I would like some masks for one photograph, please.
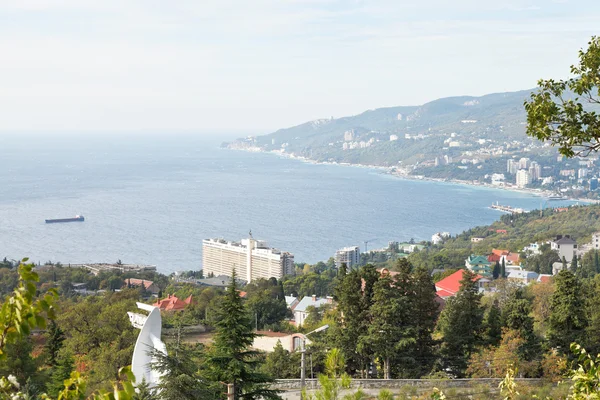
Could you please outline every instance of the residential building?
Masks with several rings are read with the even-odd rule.
[[[345,131],[344,136],[344,141],[353,141],[355,137],[354,134],[354,130],[350,129],[352,130]]]
[[[512,159],[508,159],[510,160],[507,160],[507,173],[512,174],[516,174],[519,168],[518,169],[519,164],[516,160]]]
[[[536,181],[540,179],[541,179],[541,167],[537,162],[533,161],[530,166],[528,170],[529,173],[531,178],[531,181]]]
[[[487,257],[483,256],[474,255],[470,255],[465,261],[465,265],[470,271],[480,275],[484,277],[492,277],[492,269],[491,262],[488,261]]]
[[[268,247],[267,242],[260,240],[255,240],[250,233],[249,239],[243,239],[239,242],[228,241],[221,239],[203,239],[203,268],[205,276],[209,274],[231,276],[234,269],[238,277],[249,282],[259,278],[267,279],[272,277],[280,279],[285,275],[294,274],[294,258],[293,254]]]
[[[552,275],[548,274],[539,274],[538,279],[537,277],[537,282],[542,283],[548,283],[551,281],[552,277]]]
[[[266,331],[257,331],[256,334],[259,335],[255,338],[251,347],[257,350],[261,350],[267,352],[273,352],[279,341],[283,348],[288,351],[291,352],[302,349],[302,342],[304,339],[307,346],[312,342],[303,333],[289,333]]]
[[[600,250],[600,232],[597,232],[592,235],[592,248],[596,250]]]
[[[472,243],[477,243],[482,241],[485,239],[482,237],[471,237],[471,239],[470,239]]]
[[[142,287],[156,297],[159,293],[161,289],[151,281],[142,279],[132,278],[124,279],[124,287],[133,288],[137,288]]]
[[[460,281],[462,281],[465,270],[461,269],[434,284],[435,285],[437,295],[443,299],[454,296],[460,289]],[[481,293],[485,287],[484,285],[490,281],[486,279],[480,275],[476,275],[474,279],[477,283],[478,289]]]
[[[398,140],[398,136],[394,134],[392,135],[390,135],[389,140],[392,141],[396,141]]]
[[[508,273],[507,280],[515,282],[521,285],[526,285],[532,282],[537,281],[539,275],[536,272],[520,270],[522,271],[514,270]]]
[[[540,246],[541,245],[536,242],[537,243],[532,243],[522,249],[524,253],[529,253],[533,255],[536,255],[541,254]]]
[[[349,269],[354,266],[358,266],[360,262],[360,248],[357,246],[353,246],[351,247],[347,247],[337,250],[334,257],[336,267],[339,269],[344,262]]]
[[[513,253],[507,250],[499,249],[493,249],[491,254],[488,257],[488,261],[494,263],[497,261],[501,263],[504,259],[505,266],[512,265],[520,265],[520,255],[517,253]]]
[[[293,311],[295,307],[299,302],[299,301],[296,297],[292,296],[285,296],[285,300],[288,308]]]
[[[303,297],[301,301],[296,305],[293,311],[294,315],[294,319],[296,326],[302,326],[309,313],[309,307],[319,308],[324,305],[333,303],[332,297],[318,298],[314,295],[312,296],[307,296]]]
[[[189,306],[193,301],[192,295],[183,300],[180,299],[174,295],[170,294],[165,298],[158,301],[152,305],[158,308],[162,311],[177,311],[182,310]]]
[[[531,183],[531,177],[530,173],[526,170],[525,169],[521,169],[517,171],[516,178],[516,183],[517,187],[521,188],[525,187]]]
[[[561,261],[564,256],[567,263],[571,262],[577,249],[577,245],[576,241],[572,239],[569,235],[561,236],[563,235],[558,235],[555,240],[551,242],[551,250],[557,250]]]
[[[582,179],[587,177],[588,173],[588,169],[584,168],[580,168],[579,170],[578,168],[578,179]]]
[[[527,170],[529,168],[530,164],[530,159],[528,158],[521,158],[519,161],[519,169],[523,169]]]

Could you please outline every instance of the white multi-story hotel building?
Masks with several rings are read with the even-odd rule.
[[[234,268],[238,277],[249,282],[259,278],[267,279],[273,277],[279,279],[286,275],[294,273],[294,258],[293,254],[268,247],[267,242],[260,240],[256,240],[251,237],[240,242],[227,241],[223,239],[203,239],[203,270],[205,276],[209,274],[231,276]]]
[[[360,261],[360,249],[357,245],[352,247],[347,247],[337,250],[335,256],[335,265],[339,269],[344,262],[349,269],[356,265],[358,265]]]

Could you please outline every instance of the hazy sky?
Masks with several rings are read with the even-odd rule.
[[[168,130],[266,131],[324,117],[340,117],[383,106],[420,104],[444,96],[518,90],[533,87],[538,78],[565,77],[578,52],[594,34],[600,34],[600,0],[529,0],[93,0],[0,0],[0,131],[25,130],[47,131]]]

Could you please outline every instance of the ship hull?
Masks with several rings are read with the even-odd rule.
[[[82,222],[85,220],[83,216],[79,216],[79,217],[72,218],[54,219],[47,219],[46,218],[45,223],[49,224],[50,223],[59,223],[78,222]]]

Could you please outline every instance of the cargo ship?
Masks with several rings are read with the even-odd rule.
[[[82,222],[85,220],[83,216],[81,215],[76,215],[76,216],[72,218],[54,219],[46,219],[45,222],[48,223],[57,223],[76,222]]]

